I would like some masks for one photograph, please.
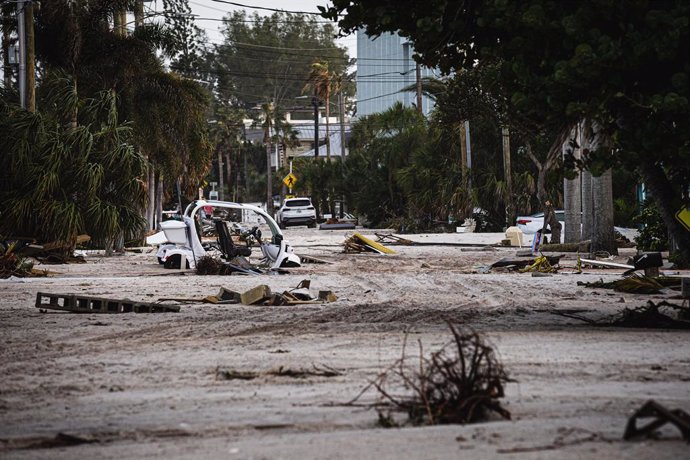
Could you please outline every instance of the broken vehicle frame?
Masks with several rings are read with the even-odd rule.
[[[157,256],[163,264],[170,258],[176,255],[180,256],[180,267],[187,265],[192,269],[196,267],[196,260],[208,254],[202,245],[195,226],[195,219],[198,212],[206,206],[217,208],[245,211],[252,211],[262,218],[271,231],[271,239],[261,239],[260,234],[256,235],[264,258],[268,261],[271,269],[275,269],[283,267],[297,267],[301,265],[301,260],[284,240],[283,234],[274,219],[261,208],[247,204],[214,200],[194,200],[187,206],[182,217],[185,228],[185,242],[172,243],[170,242],[160,245]],[[170,229],[166,229],[166,223],[171,221],[165,221],[160,224],[169,242],[174,239],[169,236]]]

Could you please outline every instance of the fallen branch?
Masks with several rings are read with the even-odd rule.
[[[368,407],[376,407],[379,415],[379,423],[383,426],[399,426],[391,415],[393,411],[407,413],[408,422],[414,425],[429,424],[470,423],[485,420],[490,411],[510,420],[510,413],[500,405],[499,398],[504,397],[504,384],[511,381],[498,361],[492,348],[475,332],[460,332],[451,322],[446,321],[453,337],[451,342],[429,356],[425,356],[420,342],[416,364],[410,364],[403,344],[403,356],[376,377],[348,404],[353,405],[368,391],[373,388],[379,393],[378,401]]]

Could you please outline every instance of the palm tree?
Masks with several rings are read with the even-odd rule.
[[[1,104],[0,135],[6,142],[7,150],[0,160],[0,169],[15,171],[0,188],[0,233],[7,235],[30,235],[42,241],[63,241],[73,246],[77,235],[86,232],[95,240],[111,248],[116,237],[121,234],[132,238],[142,227],[143,221],[138,212],[138,206],[143,202],[143,186],[139,179],[145,170],[145,161],[131,143],[132,132],[131,127],[119,123],[116,102],[111,91],[101,92],[97,98],[82,99],[77,97],[71,77],[62,73],[51,73],[45,79],[40,92],[39,106],[44,109],[33,114],[6,103]],[[64,123],[76,110],[80,108],[77,127]]]
[[[334,77],[333,73],[329,70],[329,66],[327,61],[317,60],[311,64],[311,69],[307,83],[302,91],[306,92],[311,90],[315,96],[324,101],[326,112],[326,142],[327,160],[330,161],[330,139],[329,135],[330,103],[330,98],[333,91],[333,81]]]

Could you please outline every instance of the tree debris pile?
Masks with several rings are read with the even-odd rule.
[[[578,315],[564,312],[554,311],[551,313],[579,320],[595,326],[610,327],[645,328],[690,330],[690,322],[681,318],[688,314],[690,308],[673,304],[665,301],[660,302],[656,304],[652,301],[648,301],[647,305],[635,308],[626,308],[619,313],[602,320],[595,320]],[[666,307],[670,309],[678,311],[678,320],[671,316],[660,311],[660,307]]]
[[[403,356],[368,385],[353,402],[372,387],[378,391],[380,400],[376,405],[379,415],[379,422],[386,426],[399,426],[392,416],[393,411],[406,413],[411,425],[469,423],[487,420],[491,412],[510,420],[510,412],[501,406],[499,399],[504,397],[504,385],[511,381],[498,360],[492,347],[486,343],[480,335],[475,332],[460,331],[451,322],[447,322],[453,337],[452,341],[427,357],[419,343],[419,357],[407,357],[403,347]]]
[[[45,272],[40,271],[33,268],[33,263],[30,259],[19,256],[15,250],[15,243],[10,243],[6,245],[0,243],[0,278],[8,278],[12,276],[18,277],[41,276],[46,276]]]
[[[673,277],[650,277],[638,274],[631,275],[622,279],[610,282],[603,282],[603,280],[589,283],[583,282],[578,282],[577,285],[593,288],[613,289],[614,291],[639,294],[656,294],[660,293],[662,289],[667,288],[676,289],[680,290],[682,278]]]
[[[216,368],[216,380],[253,380],[262,376],[271,376],[295,378],[322,377],[329,378],[343,375],[343,372],[326,365],[318,365],[312,364],[312,368],[293,368],[281,366],[264,372],[244,371],[240,371],[235,369],[219,367]]]

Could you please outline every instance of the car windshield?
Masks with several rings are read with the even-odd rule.
[[[288,200],[285,202],[285,206],[288,207],[304,207],[312,205],[309,199],[295,199],[293,200]]]

